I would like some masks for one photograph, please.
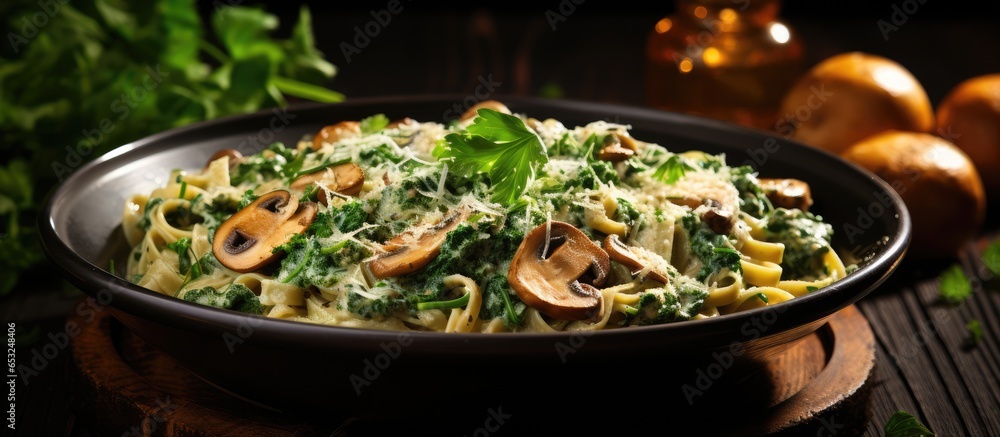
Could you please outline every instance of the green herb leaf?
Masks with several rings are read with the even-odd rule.
[[[383,114],[377,114],[372,116],[365,118],[360,121],[360,128],[363,134],[367,135],[379,132],[387,126],[390,122],[388,118]]]
[[[939,278],[940,295],[949,303],[954,304],[960,304],[971,295],[972,291],[971,284],[960,265],[955,264],[944,271]]]
[[[0,167],[0,228],[0,288],[0,294],[14,288],[20,273],[44,261],[30,218],[37,216],[42,195],[86,161],[138,138],[193,122],[285,104],[285,94],[325,102],[343,100],[343,95],[322,87],[337,71],[315,47],[309,10],[302,7],[289,39],[276,39],[270,34],[279,27],[277,17],[257,7],[219,7],[211,20],[212,35],[203,35],[204,26],[195,0],[155,0],[135,3],[124,0],[95,0],[90,2],[62,4],[26,42],[12,41],[0,65],[0,150],[6,159]],[[4,22],[12,25],[29,20],[40,11],[35,3],[18,1],[0,6]],[[214,61],[211,66],[201,60],[206,55]],[[139,225],[148,228],[148,215]],[[160,201],[151,201],[148,212]]]
[[[149,200],[146,204],[144,208],[143,217],[137,222],[137,226],[141,229],[148,231],[151,225],[151,221],[150,214],[157,206],[163,202],[163,198],[154,198]]]
[[[26,208],[32,206],[33,202],[33,192],[31,171],[26,161],[19,159],[13,159],[6,167],[0,166],[0,215],[9,213],[17,208]]]
[[[230,284],[223,293],[212,287],[207,287],[187,291],[183,296],[183,300],[196,303],[203,305],[232,310],[252,314],[262,314],[263,307],[259,299],[250,289],[243,285],[239,284]]]
[[[269,37],[269,33],[277,29],[279,24],[277,17],[260,9],[244,7],[224,7],[217,9],[212,19],[212,27],[228,53],[232,56],[233,60],[243,60],[263,55],[276,63],[284,57],[283,49]]]
[[[653,177],[669,185],[676,183],[679,179],[685,175],[686,171],[694,169],[681,159],[679,155],[673,155],[662,164],[658,166],[653,175]]]
[[[976,319],[972,319],[967,323],[966,327],[969,332],[970,336],[968,340],[971,345],[978,344],[982,338],[983,334],[983,330],[980,321]]]
[[[253,190],[246,190],[242,196],[237,208],[242,209],[246,207],[260,197],[254,194]]]
[[[186,275],[190,269],[192,261],[188,255],[192,242],[190,238],[181,238],[174,242],[167,245],[167,248],[177,253],[180,273]]]
[[[479,115],[465,132],[450,134],[445,137],[445,146],[441,152],[441,160],[449,164],[452,169],[464,174],[484,173],[488,175],[493,192],[490,200],[506,205],[511,205],[522,195],[527,187],[534,180],[537,170],[548,161],[545,145],[535,132],[527,128],[518,117],[483,108],[478,111]]]
[[[289,78],[281,77],[273,77],[272,82],[279,91],[288,95],[307,99],[323,103],[336,103],[344,101],[345,97],[342,93],[337,92],[324,87],[315,85]]]
[[[1000,275],[1000,240],[998,240],[989,245],[982,255],[982,261],[991,272],[996,275]]]
[[[766,304],[769,303],[768,297],[763,293],[757,293],[756,296],[758,298]]]
[[[353,160],[349,157],[333,161],[329,161],[329,158],[324,162],[314,167],[308,169],[302,170],[294,174],[291,179],[296,179],[301,176],[314,173],[330,167],[336,166],[348,163]]]
[[[443,301],[422,302],[418,302],[416,306],[417,310],[440,309],[444,309],[461,308],[467,305],[471,295],[467,293],[462,296],[453,300]]]
[[[292,32],[291,40],[282,43],[286,54],[286,61],[280,64],[280,72],[283,77],[311,84],[320,84],[334,77],[337,71],[334,65],[324,59],[322,53],[315,48],[315,42],[312,31],[312,20],[308,7],[303,5],[300,12],[298,21]],[[323,88],[334,96],[339,96],[339,101],[343,100],[343,95]],[[282,89],[282,84],[277,85]]]
[[[898,411],[886,423],[884,429],[885,437],[910,437],[935,436],[935,434],[917,420],[912,414],[902,411]]]

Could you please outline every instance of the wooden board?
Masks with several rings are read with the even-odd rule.
[[[237,399],[218,390],[126,330],[106,313],[98,320],[85,326],[83,332],[73,341],[73,401],[79,420],[98,433],[120,435],[208,436],[361,435],[372,428],[363,420],[340,416],[333,412],[319,423],[313,423]],[[738,420],[721,419],[708,427],[703,423],[692,424],[699,435],[784,435],[815,434],[824,429],[830,434],[853,435],[863,429],[870,391],[868,382],[874,369],[874,337],[866,319],[853,305],[835,315],[823,327],[774,359],[729,392],[766,409],[743,416]],[[520,435],[533,428],[523,424],[502,427],[501,434]],[[675,432],[683,421],[672,421],[670,429]],[[697,408],[711,409],[713,405],[705,404]],[[436,419],[428,417],[426,424],[433,424]]]

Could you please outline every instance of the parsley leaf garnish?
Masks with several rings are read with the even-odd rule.
[[[483,108],[478,111],[478,118],[462,132],[447,135],[444,140],[444,147],[438,150],[440,160],[448,164],[455,171],[466,174],[486,173],[493,189],[491,200],[508,206],[519,198],[534,179],[537,170],[548,161],[546,147],[538,135],[526,127],[518,117]]]
[[[989,270],[996,275],[1000,275],[1000,240],[999,240],[992,243],[982,254],[982,260]]]
[[[186,275],[191,267],[192,263],[188,255],[192,242],[191,238],[181,238],[174,242],[167,245],[167,248],[177,253],[178,255],[179,270],[181,274]]]
[[[966,327],[969,332],[968,342],[971,346],[979,343],[983,336],[983,330],[980,321],[976,319],[972,319],[967,323]]]
[[[763,293],[757,293],[755,296],[760,299],[760,300],[766,304],[769,303],[769,300],[767,296]]]
[[[972,291],[971,284],[960,265],[955,264],[943,272],[939,279],[940,294],[948,303],[955,304],[961,303],[970,296]]]
[[[912,414],[902,411],[898,411],[885,423],[884,432],[885,437],[908,437],[931,436],[936,435],[924,425],[919,422]]]
[[[253,190],[246,190],[243,195],[242,195],[238,205],[238,209],[241,210],[259,198],[260,197],[254,194]]]
[[[653,177],[669,185],[676,183],[679,179],[685,175],[686,171],[694,169],[685,162],[681,160],[680,156],[674,155],[668,159],[655,170]]]
[[[362,119],[359,124],[362,134],[366,135],[376,133],[384,129],[390,122],[388,118],[383,114],[378,114]]]

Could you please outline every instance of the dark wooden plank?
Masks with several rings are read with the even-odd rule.
[[[979,344],[970,349],[978,354],[983,358],[985,366],[978,370],[992,374],[994,382],[1000,380],[1000,278],[996,277],[982,262],[981,253],[989,239],[983,239],[980,245],[970,247],[966,254],[965,262],[966,270],[972,282],[974,292],[970,298],[960,309],[966,312],[966,321],[974,318],[980,321],[984,334]],[[962,333],[968,335],[967,330],[962,329]],[[1000,390],[994,390],[992,394],[996,395]],[[992,387],[996,388],[995,383]]]
[[[928,348],[935,363],[936,370],[942,377],[971,435],[1000,435],[1000,418],[996,412],[1000,410],[998,399],[996,337],[992,332],[996,332],[996,313],[988,308],[999,297],[996,293],[983,290],[981,286],[985,279],[984,272],[992,276],[988,270],[983,270],[978,251],[970,246],[970,250],[963,254],[962,263],[976,290],[972,297],[960,305],[947,305],[940,297],[940,289],[936,278],[921,281],[915,288],[917,294],[907,301],[911,311],[922,311],[925,317],[934,321],[936,341],[928,343]],[[969,336],[966,325],[973,317],[981,321],[985,336],[977,346],[971,348],[966,342]]]
[[[865,433],[865,436],[882,437],[884,424],[895,412],[900,410],[914,412],[919,411],[918,404],[908,386],[881,343],[877,341],[876,348],[876,361],[875,378],[873,382],[873,390],[869,408],[869,418]],[[874,330],[877,338],[880,331]]]
[[[866,435],[879,435],[886,420],[897,410],[908,411],[918,416],[934,430],[944,434],[985,435],[1000,435],[1000,386],[1000,316],[1000,295],[997,291],[998,279],[982,265],[980,253],[992,239],[983,238],[978,245],[969,245],[961,257],[961,262],[975,289],[973,296],[961,305],[952,306],[940,302],[937,277],[952,261],[946,260],[929,263],[907,263],[885,287],[858,304],[867,316],[879,341],[877,386],[873,395]],[[966,323],[973,318],[979,320],[985,333],[982,341],[974,347],[968,347]],[[961,421],[961,428],[954,428],[955,420]]]
[[[961,317],[954,329],[943,332],[942,336],[949,336],[953,356],[961,362],[961,374],[970,393],[971,398],[981,415],[987,435],[1000,435],[1000,317],[997,312],[1000,308],[1000,279],[987,268],[982,260],[981,251],[992,238],[984,238],[981,245],[972,245],[966,253],[963,261],[973,285],[973,295],[958,308]],[[983,330],[983,336],[977,344],[971,345],[966,342],[970,336],[965,326],[972,319],[978,320]]]
[[[954,310],[938,303],[939,289],[935,280],[930,280],[916,285],[914,292],[905,294],[903,300],[908,312],[912,314],[922,315],[927,324],[929,335],[924,338],[922,349],[930,360],[947,393],[951,405],[958,413],[955,419],[961,421],[966,435],[981,435],[982,423],[979,412],[971,398],[962,378],[963,369],[956,364],[949,347],[948,341],[943,336],[952,337],[966,325]],[[960,428],[954,428],[947,432],[959,432]]]
[[[964,427],[963,423],[957,419],[959,413],[951,401],[947,390],[923,346],[923,337],[934,336],[929,327],[931,323],[920,314],[911,314],[900,297],[913,293],[912,289],[902,289],[898,294],[884,293],[870,297],[866,314],[871,324],[885,347],[890,360],[894,363],[919,405],[920,411],[909,411],[913,414],[926,419],[925,423],[935,430],[949,430],[948,433],[963,433]]]

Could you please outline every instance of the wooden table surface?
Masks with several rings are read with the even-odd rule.
[[[580,6],[581,12],[552,32],[544,19],[544,5],[535,14],[505,15],[479,11],[407,16],[405,12],[353,62],[346,63],[337,44],[351,37],[353,25],[364,25],[367,10],[340,12],[317,5],[317,38],[322,49],[341,70],[332,87],[353,96],[440,92],[473,93],[479,76],[493,74],[501,94],[534,95],[546,84],[556,83],[569,98],[644,105],[640,79],[642,48],[646,34],[661,13],[650,12],[650,8],[612,13],[588,2]],[[1000,435],[1000,281],[985,269],[979,255],[987,241],[998,236],[995,224],[976,245],[970,244],[958,259],[927,261],[907,260],[890,280],[858,304],[877,336],[877,364],[866,435],[880,435],[885,421],[898,410],[907,410],[940,435]],[[908,66],[925,84],[933,102],[938,102],[952,85],[974,75],[1000,71],[1000,56],[976,56],[973,51],[984,41],[1000,42],[1000,27],[980,17],[933,20],[945,6],[928,1],[916,18],[887,42],[879,40],[875,20],[891,12],[889,6],[859,17],[840,15],[836,23],[827,23],[807,12],[788,21],[805,36],[811,62],[847,50],[863,50],[890,56]],[[17,390],[17,428],[11,436],[92,435],[78,425],[66,399],[68,350],[60,349],[49,359],[32,347],[57,342],[67,314],[88,310],[78,306],[79,293],[28,287],[0,300],[0,321],[16,323],[18,333],[38,341],[17,348],[19,364],[34,359],[45,367]],[[937,278],[942,270],[959,261],[976,289],[972,297],[957,307],[940,301]],[[596,52],[616,51],[616,69],[576,71]],[[973,348],[966,345],[968,320],[979,319],[983,329],[983,340]],[[298,6],[286,5],[281,15],[291,17]],[[835,435],[839,425],[834,418],[826,435]],[[407,54],[400,47],[415,46]]]

